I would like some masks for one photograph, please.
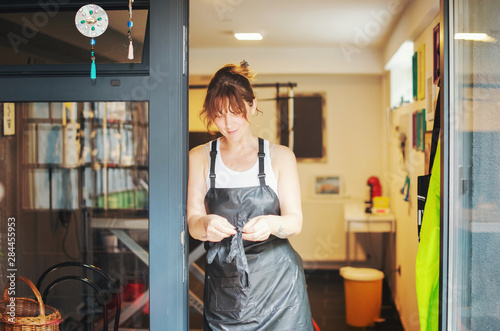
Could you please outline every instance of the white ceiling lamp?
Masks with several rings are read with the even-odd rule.
[[[489,36],[485,33],[456,33],[454,37],[454,39],[461,40],[483,41],[488,42],[494,41],[494,38],[493,38]]]
[[[236,39],[241,40],[262,40],[263,38],[261,34],[259,33],[235,33],[234,35]]]

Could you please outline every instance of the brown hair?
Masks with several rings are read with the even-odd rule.
[[[254,76],[249,70],[247,61],[244,61],[238,65],[227,64],[217,71],[210,81],[207,92],[202,111],[200,115],[203,117],[208,131],[210,132],[210,128],[215,118],[224,110],[230,111],[234,114],[243,114],[248,121],[244,100],[252,107],[255,96],[250,82]]]

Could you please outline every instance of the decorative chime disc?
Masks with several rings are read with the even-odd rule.
[[[88,4],[81,7],[78,11],[75,17],[75,23],[78,30],[85,36],[91,38],[90,45],[91,43],[91,79],[95,81],[96,77],[95,53],[94,49],[95,43],[95,38],[101,35],[105,32],[107,28],[109,23],[107,14],[100,6],[93,4]]]
[[[100,6],[93,4],[88,4],[81,7],[76,14],[75,19],[75,23],[78,30],[85,36],[92,38],[100,36],[104,33],[108,26],[108,17],[106,13]]]

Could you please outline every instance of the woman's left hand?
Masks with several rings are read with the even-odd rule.
[[[263,241],[269,238],[272,232],[271,221],[268,216],[259,216],[249,220],[243,228],[242,231],[242,239],[249,241]]]

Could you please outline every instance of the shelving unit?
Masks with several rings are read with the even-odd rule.
[[[149,181],[148,104],[141,102],[74,102],[68,103],[31,103],[21,104],[23,119],[21,157],[22,186],[24,192],[31,192],[22,196],[23,210],[33,213],[52,215],[69,215],[76,223],[76,239],[69,242],[82,242],[81,247],[75,247],[84,262],[98,266],[115,281],[129,301],[122,305],[121,323],[124,327],[143,329],[149,329],[149,312],[145,308],[149,302],[149,262],[148,258],[149,236],[148,185]],[[144,284],[144,289],[138,292],[127,293],[129,282],[133,284]]]
[[[82,129],[90,139],[90,152],[83,166],[86,172],[85,179],[91,183],[92,190],[86,193],[85,205],[91,212],[88,225],[92,234],[92,238],[101,239],[102,252],[95,252],[94,260],[101,258],[111,268],[118,262],[122,271],[123,294],[131,300],[122,304],[121,324],[136,328],[148,327],[143,321],[145,309],[149,302],[149,291],[147,287],[148,271],[144,275],[144,270],[149,270],[148,235],[149,224],[148,213],[148,150],[147,143],[148,135],[147,112],[140,117],[138,108],[134,111],[132,103],[129,108],[122,107],[124,103],[100,103],[93,109],[88,109],[92,115],[83,120]],[[144,291],[131,294],[124,293],[128,281],[135,285],[144,284]],[[105,240],[115,238],[112,245]],[[145,143],[141,149],[141,141]],[[134,105],[140,107],[139,102]]]

